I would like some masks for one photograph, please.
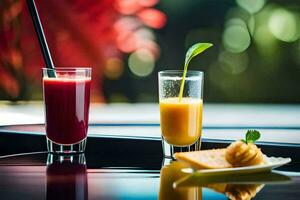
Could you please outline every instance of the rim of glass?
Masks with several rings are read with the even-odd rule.
[[[174,75],[183,74],[184,70],[161,70],[163,71],[159,71],[158,74],[161,75]],[[204,73],[203,71],[191,70],[187,70],[187,75],[203,75]]]
[[[90,67],[56,67],[53,69],[48,68],[44,67],[43,66],[42,70],[53,71],[90,71],[93,69]]]

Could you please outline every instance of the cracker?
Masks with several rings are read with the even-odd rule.
[[[177,153],[174,155],[177,160],[184,162],[193,168],[202,169],[215,169],[226,168],[230,168],[233,166],[226,160],[225,156],[226,150],[225,148],[223,149],[217,149],[207,150],[188,152],[183,152]]]

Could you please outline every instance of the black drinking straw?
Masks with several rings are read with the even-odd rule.
[[[43,29],[39,16],[34,0],[27,0],[27,4],[29,11],[31,15],[35,30],[38,37],[39,42],[40,46],[46,66],[49,69],[55,69],[50,52],[44,33]],[[55,77],[55,72],[51,70],[48,70],[48,76],[51,77]]]

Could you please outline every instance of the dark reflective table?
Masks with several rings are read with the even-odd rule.
[[[128,200],[147,199],[176,199],[192,200],[205,199],[247,199],[251,198],[258,199],[300,199],[300,180],[299,147],[297,146],[262,144],[263,148],[270,154],[278,155],[286,157],[292,157],[293,162],[271,173],[229,176],[231,177],[217,176],[202,176],[198,174],[186,174],[183,169],[187,167],[183,164],[175,161],[163,159],[161,152],[161,140],[153,138],[89,137],[86,153],[72,156],[55,156],[45,152],[45,135],[24,134],[0,129],[0,199],[106,199],[110,200],[121,199]],[[218,141],[204,140],[202,148],[223,147],[227,145],[226,141]]]

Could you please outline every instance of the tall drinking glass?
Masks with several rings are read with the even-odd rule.
[[[160,121],[162,138],[163,152],[165,157],[170,157],[172,158],[175,152],[192,151],[200,150],[201,144],[202,120],[203,94],[203,73],[199,71],[187,71],[182,99],[179,99],[179,93],[182,80],[183,72],[182,70],[167,70],[159,72],[158,76],[159,84],[159,94],[160,116]]]
[[[57,68],[53,69],[43,68],[43,87],[45,110],[45,120],[47,143],[47,148],[50,153],[79,153],[84,152],[85,149],[88,127],[89,110],[90,100],[91,68]]]

